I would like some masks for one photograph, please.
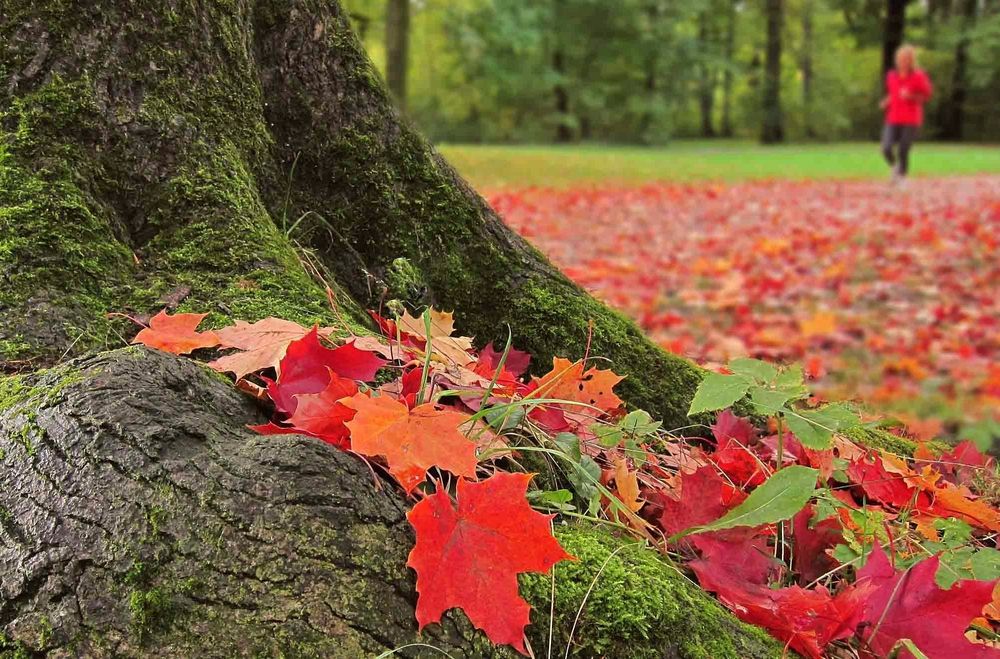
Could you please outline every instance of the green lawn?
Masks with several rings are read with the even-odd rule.
[[[812,144],[765,147],[751,142],[729,141],[677,141],[668,146],[655,148],[591,145],[569,146],[514,146],[442,145],[439,150],[480,190],[536,185],[562,187],[583,183],[617,183],[630,184],[663,180],[672,181],[737,180],[771,178],[801,179],[812,178],[845,178],[888,177],[888,172],[875,143]],[[951,175],[981,173],[1000,173],[1000,146],[917,143],[912,158],[911,170],[914,175]]]

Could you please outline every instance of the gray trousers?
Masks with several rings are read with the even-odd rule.
[[[894,165],[898,162],[898,171],[903,175],[907,175],[909,168],[909,152],[918,135],[919,127],[914,125],[886,124],[883,131],[881,145],[882,152],[889,165]],[[896,152],[898,148],[898,157]]]

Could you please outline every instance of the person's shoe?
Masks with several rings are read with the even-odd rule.
[[[900,166],[898,163],[892,166],[891,183],[895,186],[900,186],[905,181],[905,177],[901,170]]]

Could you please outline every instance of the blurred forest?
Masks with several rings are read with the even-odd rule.
[[[662,143],[674,137],[745,137],[766,141],[868,139],[879,133],[883,70],[893,51],[904,40],[920,47],[921,62],[936,85],[923,135],[929,139],[1000,141],[1000,119],[993,104],[1000,95],[1000,0],[345,0],[358,30],[401,105],[426,134],[438,142],[597,142]]]

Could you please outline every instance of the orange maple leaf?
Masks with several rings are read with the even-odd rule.
[[[187,354],[201,348],[209,348],[219,345],[220,337],[215,331],[197,332],[197,327],[208,314],[185,313],[169,316],[164,309],[151,319],[148,327],[140,331],[133,340],[132,344],[141,344],[176,355]]]
[[[593,406],[607,412],[615,409],[622,405],[622,400],[613,392],[613,388],[625,378],[609,370],[603,370],[593,367],[585,371],[583,362],[571,362],[565,358],[553,357],[553,370],[539,380],[535,395],[539,398],[568,400]]]
[[[408,494],[424,480],[427,469],[434,467],[447,470],[457,475],[474,479],[476,472],[476,444],[459,432],[459,427],[468,421],[468,416],[454,411],[441,409],[432,404],[422,404],[410,411],[405,404],[387,396],[370,397],[365,394],[357,394],[339,402],[358,413],[346,424],[350,431],[352,450],[363,455],[384,457],[391,473]]]

